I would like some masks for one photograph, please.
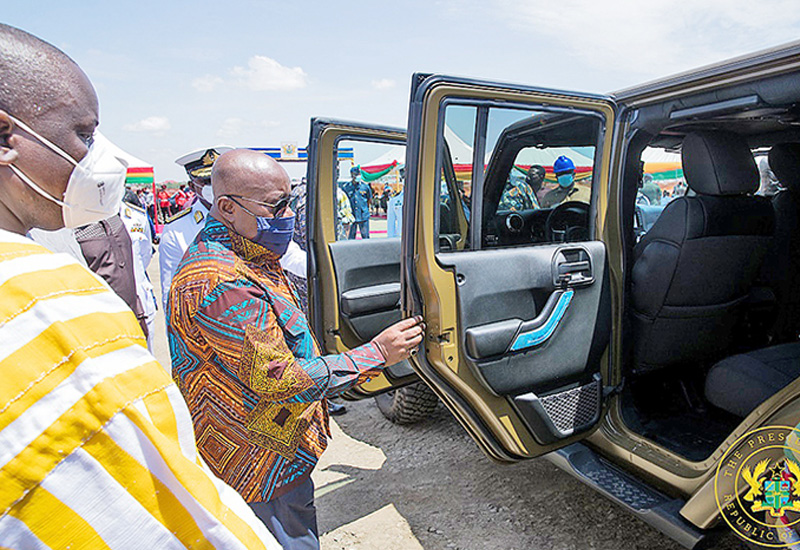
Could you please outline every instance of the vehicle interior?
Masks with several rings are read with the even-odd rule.
[[[709,456],[756,407],[800,376],[800,312],[798,294],[800,271],[800,94],[793,74],[642,107],[632,114],[621,191],[625,271],[625,315],[623,333],[625,381],[621,402],[624,421],[631,429],[686,459],[698,461]],[[643,153],[647,147],[679,153],[684,184],[655,200],[643,199]]]

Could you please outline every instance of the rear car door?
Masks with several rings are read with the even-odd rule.
[[[412,359],[413,366],[489,456],[502,462],[538,456],[587,436],[601,419],[604,396],[614,391],[608,380],[611,298],[607,252],[603,241],[615,106],[611,99],[433,75],[414,75],[410,106],[403,250],[403,289],[406,314],[423,314],[428,328],[422,351]]]
[[[341,353],[367,342],[387,327],[401,319],[400,298],[401,212],[406,134],[404,130],[329,119],[316,118],[311,120],[311,131],[308,150],[307,225],[309,264],[309,321],[325,353]],[[372,396],[418,380],[408,362],[387,368],[383,374],[351,390],[347,396],[354,399]],[[352,185],[354,175],[359,186]],[[357,221],[367,217],[367,224]]]

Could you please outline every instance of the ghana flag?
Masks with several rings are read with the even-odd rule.
[[[152,185],[154,181],[154,171],[153,167],[129,167],[127,170],[126,181],[126,185]]]

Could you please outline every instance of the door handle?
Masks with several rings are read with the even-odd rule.
[[[558,264],[558,272],[560,275],[567,274],[571,274],[581,272],[589,272],[591,275],[591,263],[587,260],[582,261],[564,262]]]
[[[594,279],[592,261],[588,251],[582,247],[561,248],[555,253],[552,266],[552,270],[553,282],[556,287],[565,288],[569,286],[586,285],[592,283]]]

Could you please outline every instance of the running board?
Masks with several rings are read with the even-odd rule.
[[[647,486],[629,474],[601,459],[597,454],[582,443],[574,443],[544,456],[552,463],[631,512],[640,519],[688,549],[696,549],[706,537],[702,531],[690,524],[679,515],[679,511],[685,503],[682,499],[673,499]]]

